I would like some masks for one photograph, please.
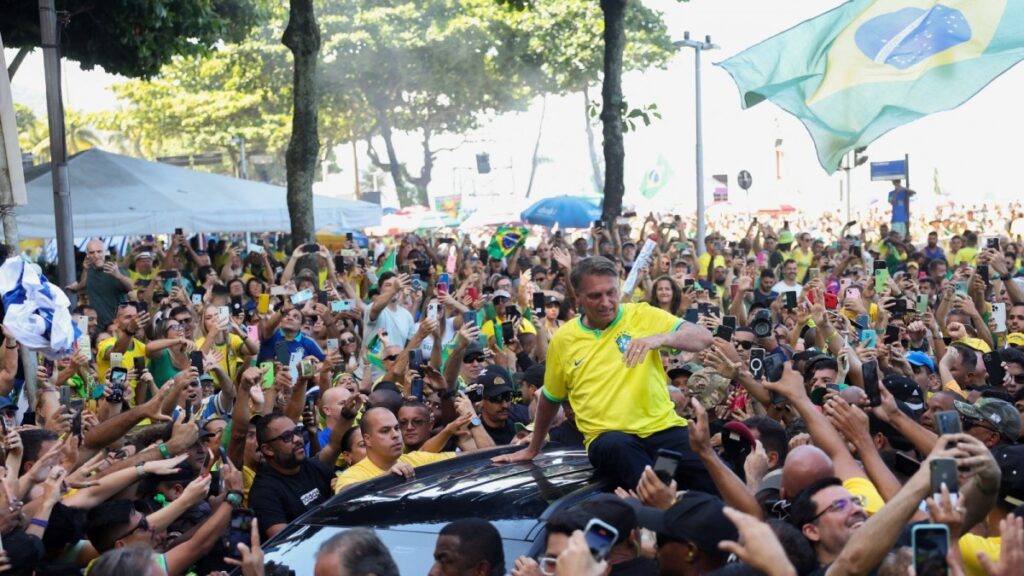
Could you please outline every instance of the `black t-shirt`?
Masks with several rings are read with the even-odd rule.
[[[564,447],[568,448],[583,447],[584,443],[584,437],[574,424],[568,421],[566,421],[550,429],[549,434],[549,438],[551,442],[557,443]]]
[[[508,418],[503,427],[493,428],[484,422],[481,424],[498,446],[507,445],[511,444],[516,435],[516,431],[512,419]]]
[[[657,562],[649,558],[637,557],[624,562],[611,565],[610,576],[654,576],[658,574],[658,567]]]
[[[310,507],[325,501],[332,495],[331,482],[334,475],[333,469],[325,465],[317,458],[309,458],[301,464],[298,474],[289,476],[283,475],[266,465],[262,466],[257,473],[249,494],[249,507],[253,509],[264,537],[268,528],[278,524],[289,523],[307,511]]]

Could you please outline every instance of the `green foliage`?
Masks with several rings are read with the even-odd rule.
[[[29,107],[15,103],[16,122],[19,139],[19,146],[25,152],[31,152],[36,162],[48,162],[50,158],[50,145],[48,127],[47,123],[39,119]],[[91,116],[68,109],[65,113],[66,144],[68,156],[73,155],[93,147],[100,146],[103,140],[94,126]]]
[[[538,94],[577,92],[599,81],[602,63],[602,13],[595,0],[536,0],[532,10],[514,11],[489,0],[321,0],[316,5],[322,40],[320,108],[321,161],[329,157],[333,145],[355,139],[372,141],[391,131],[419,134],[422,141],[422,156],[392,158],[374,153],[376,167],[389,171],[394,162],[403,203],[423,202],[437,155],[436,136],[469,132],[487,117],[524,108]],[[101,117],[99,126],[116,134],[123,151],[147,157],[221,150],[235,157],[234,135],[244,135],[249,153],[269,154],[278,160],[278,168],[269,174],[274,181],[283,182],[281,167],[291,128],[291,56],[279,41],[287,19],[287,2],[268,8],[265,21],[240,42],[223,45],[208,55],[175,57],[153,81],[128,81],[114,88],[124,107]],[[624,56],[628,70],[664,65],[673,50],[660,15],[633,1],[626,17],[632,40]],[[412,174],[406,164],[421,166]]]
[[[56,2],[59,22],[63,22],[60,34],[62,56],[79,62],[85,70],[100,65],[108,72],[133,77],[152,77],[177,54],[193,55],[206,53],[220,42],[241,40],[259,19],[262,4],[271,0],[62,0]],[[38,0],[8,0],[0,4],[0,32],[7,47],[39,47],[41,40]]]

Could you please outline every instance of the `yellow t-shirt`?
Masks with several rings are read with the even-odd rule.
[[[116,337],[110,337],[98,343],[97,350],[97,374],[100,382],[107,383],[107,372],[111,366],[108,352],[111,351],[116,342]],[[134,358],[138,357],[146,359],[146,344],[140,340],[133,338],[132,344],[128,350],[122,353],[122,367],[131,370],[134,366]],[[134,387],[136,382],[134,380],[129,383]]]
[[[379,468],[367,457],[337,475],[334,482],[334,490],[336,494],[346,487],[356,483],[372,479],[387,473],[388,471]],[[435,453],[416,451],[401,455],[398,460],[414,467],[421,466],[449,459],[455,456],[455,452],[447,452]]]
[[[965,262],[970,266],[975,266],[978,252],[978,249],[974,247],[964,247],[957,252],[954,259],[954,265],[958,265]]]
[[[806,275],[813,262],[814,256],[813,250],[808,250],[805,254],[799,247],[792,250],[792,258],[797,264],[798,268],[797,277],[798,281],[803,282],[807,281]]]
[[[873,484],[869,479],[861,477],[855,477],[843,481],[843,487],[853,495],[862,497],[865,503],[864,508],[865,512],[870,516],[878,512],[886,503]]]
[[[708,278],[710,272],[709,267],[711,263],[711,255],[707,252],[706,252],[700,256],[698,260],[698,264],[699,276],[703,278]],[[713,267],[726,266],[726,261],[723,255],[716,255],[714,261]]]
[[[134,284],[137,284],[139,280],[147,281],[151,282],[159,273],[161,269],[155,267],[147,274],[143,274],[139,272],[129,269],[128,271],[128,276]]]
[[[256,471],[249,467],[243,465],[242,471],[243,479],[243,505],[248,506],[248,497],[252,486],[256,477]]]
[[[584,326],[580,317],[568,322],[553,335],[547,351],[547,366],[543,390],[549,401],[560,402],[568,398],[574,409],[577,427],[583,435],[587,446],[601,433],[615,431],[645,437],[674,426],[686,426],[686,420],[676,414],[666,386],[667,378],[658,351],[651,351],[639,365],[631,369],[626,367],[622,356],[630,340],[675,331],[683,321],[669,313],[644,303],[620,304],[618,316],[605,330],[598,331]]]
[[[978,558],[978,553],[985,552],[993,562],[998,562],[1000,557],[1001,537],[994,537],[988,538],[972,534],[966,534],[959,539],[960,552],[963,560],[964,566],[967,576],[987,576],[987,572],[981,564]]]
[[[527,319],[523,317],[520,329],[520,333],[527,334],[536,334],[536,327]],[[481,333],[489,337],[493,337],[495,332],[494,321],[487,320],[480,328]]]
[[[233,379],[239,367],[243,362],[243,352],[247,353],[243,339],[236,334],[228,334],[228,343],[214,345],[214,348],[221,353],[223,357],[220,364],[231,378]],[[205,342],[205,337],[200,337],[196,342],[196,348],[201,349]],[[214,372],[212,375],[216,388],[220,390],[220,382],[218,376]]]

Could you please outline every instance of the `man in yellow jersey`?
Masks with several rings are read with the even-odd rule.
[[[435,453],[416,451],[405,453],[400,425],[394,413],[386,408],[372,408],[365,412],[359,424],[366,447],[366,458],[337,475],[333,486],[336,493],[353,484],[381,476],[390,472],[410,480],[415,476],[414,467],[449,459],[455,456],[455,452],[445,452]]]
[[[679,485],[716,494],[716,490],[700,460],[689,448],[687,421],[676,413],[666,385],[667,380],[658,352],[662,347],[694,352],[710,347],[714,339],[707,330],[643,303],[619,304],[619,285],[615,264],[602,256],[580,260],[570,277],[583,314],[565,325],[553,336],[548,348],[544,385],[540,398],[532,440],[525,450],[495,458],[495,462],[529,461],[538,454],[560,404],[568,398],[574,410],[577,425],[584,438],[590,459],[599,474],[614,480],[616,486],[636,486],[645,466],[652,465],[660,448],[682,453],[675,475]]]

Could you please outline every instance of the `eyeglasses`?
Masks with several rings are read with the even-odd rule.
[[[194,320],[190,317],[188,318],[174,319],[180,324],[184,325],[185,324],[192,324]]]
[[[477,356],[472,356],[464,359],[464,363],[468,364],[475,363],[481,363],[485,361],[485,357],[482,355]]]
[[[114,539],[115,541],[124,539],[129,537],[141,531],[146,532],[151,532],[152,530],[145,516],[141,516],[140,522],[133,528],[124,534]]]
[[[304,428],[300,426],[296,426],[294,429],[286,431],[278,436],[271,439],[263,444],[270,444],[279,439],[285,443],[292,443],[297,437],[301,440],[304,432]]]
[[[1017,384],[1024,384],[1024,373],[1020,373],[1022,374],[1017,374],[1012,376],[1013,381]]]
[[[855,505],[862,508],[865,504],[866,500],[863,496],[854,496],[849,498],[842,498],[834,501],[821,512],[812,518],[809,523],[814,523],[825,514],[833,511],[841,513],[844,513],[850,509]]]
[[[399,424],[401,428],[411,427],[421,427],[425,425],[427,421],[423,419],[414,419],[412,420],[399,420]]]
[[[735,344],[745,350],[749,350],[753,347],[754,343],[753,341],[737,340],[736,339]]]
[[[340,343],[345,345],[354,343],[356,342],[355,338],[340,338]]]
[[[493,403],[500,403],[511,402],[512,398],[512,392],[506,392],[495,396],[487,397],[486,396],[486,400]]]
[[[166,327],[166,331],[179,331],[183,330],[183,326],[180,324],[172,324],[174,325],[169,325]]]

